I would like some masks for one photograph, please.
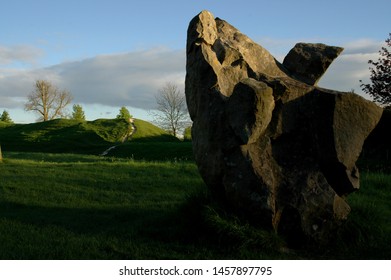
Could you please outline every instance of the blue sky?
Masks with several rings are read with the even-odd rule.
[[[255,0],[245,1],[217,0],[213,1],[161,0],[126,1],[122,0],[99,1],[83,0],[73,1],[23,0],[2,1],[0,14],[0,112],[7,110],[14,121],[23,123],[34,122],[37,116],[30,112],[24,112],[23,105],[36,79],[48,79],[60,87],[70,90],[74,98],[73,102],[80,104],[85,108],[87,119],[115,117],[121,106],[127,106],[136,118],[149,119],[148,110],[154,109],[154,95],[168,81],[177,83],[181,88],[184,84],[186,32],[189,21],[202,10],[207,10],[232,24],[255,41],[265,47],[280,61],[296,42],[317,42],[345,47],[345,51],[331,66],[319,85],[325,87],[346,91],[353,89],[360,94],[359,79],[369,79],[367,59],[376,59],[378,51],[391,31],[391,2],[383,0],[361,1],[271,0],[267,1]]]

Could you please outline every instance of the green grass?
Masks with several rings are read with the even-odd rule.
[[[2,128],[12,125],[11,123],[7,123],[7,122],[0,121],[0,128]]]
[[[194,161],[194,158],[192,150],[192,142],[146,142],[130,141],[110,151],[109,156],[121,158],[128,158],[136,160],[157,161],[165,161],[169,160],[176,161]]]
[[[275,234],[251,229],[249,225],[241,225],[239,221],[216,211],[211,207],[202,181],[194,163],[181,161],[151,162],[81,155],[25,153],[12,153],[5,153],[4,163],[0,165],[2,177],[0,192],[0,259],[167,259],[284,258],[272,245],[279,241]],[[275,242],[265,247],[259,237],[265,235]]]
[[[119,119],[100,119],[93,121],[86,121],[82,122],[73,120],[60,119],[50,121],[28,124],[12,124],[0,123],[0,143],[4,151],[10,151],[66,153],[100,154],[111,146],[119,144],[129,129],[129,125],[125,120]],[[132,142],[178,142],[179,140],[152,124],[142,120],[136,120],[135,123],[137,130],[132,139]]]
[[[211,202],[194,163],[190,161],[173,160],[174,154],[170,161],[141,161],[123,158],[93,156],[89,155],[7,152],[3,152],[4,159],[0,166],[0,259],[300,259],[304,258],[315,259],[391,259],[391,211],[390,207],[391,193],[391,175],[382,173],[363,173],[361,191],[348,196],[352,211],[347,222],[335,236],[334,242],[326,248],[304,248],[300,250],[286,250],[284,240],[273,232],[253,227]]]
[[[173,136],[169,134],[162,129],[146,121],[141,120],[137,118],[134,122],[134,124],[137,128],[137,130],[133,136],[131,141],[144,142],[179,142],[179,140]]]
[[[175,238],[182,229],[177,229],[178,209],[189,193],[203,186],[193,163],[138,162],[122,160],[104,159],[98,157],[69,155],[59,159],[56,155],[36,154],[25,154],[25,159],[21,159],[21,154],[12,154],[7,154],[4,162],[0,167],[2,178],[1,184],[0,229],[0,259],[67,258],[78,259],[147,258],[167,258],[175,256],[185,258],[184,252],[172,252],[178,242]]]
[[[368,258],[377,259],[391,259],[391,174],[371,172],[363,174],[361,178],[362,182],[361,190],[348,197],[348,201],[352,209],[352,212],[346,224],[341,230],[339,238],[344,242],[340,242],[344,245],[340,247],[339,257],[344,258],[360,258],[364,259]]]

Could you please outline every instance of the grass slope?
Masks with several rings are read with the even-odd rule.
[[[111,146],[120,142],[129,129],[129,125],[126,121],[119,119],[100,119],[93,121],[82,122],[64,119],[58,119],[50,121],[28,124],[10,124],[0,123],[0,141],[3,151],[47,152],[99,154]],[[143,141],[176,141],[178,140],[161,129],[147,122],[140,120],[136,120],[137,131],[134,136],[134,141],[142,142]]]
[[[149,122],[142,120],[137,119],[133,122],[137,129],[135,133],[132,137],[132,141],[143,142],[180,142],[177,138],[172,136],[162,129],[154,125]]]
[[[225,212],[209,201],[205,188],[194,163],[173,161],[163,162],[150,162],[82,155],[68,154],[12,153],[4,153],[4,161],[0,165],[0,259],[304,259],[389,259],[391,255],[391,205],[391,175],[380,173],[362,173],[362,185],[359,192],[348,197],[352,212],[346,224],[334,237],[335,243],[325,248],[313,248],[309,250],[280,250],[284,245],[284,241],[272,232],[254,228]]]
[[[178,218],[178,208],[189,192],[203,185],[194,165],[189,163],[154,163],[107,159],[95,156],[42,154],[12,154],[6,154],[6,162],[0,165],[1,180],[0,195],[0,259],[92,259],[155,258],[184,257],[188,248],[176,252],[178,231],[176,225]]]

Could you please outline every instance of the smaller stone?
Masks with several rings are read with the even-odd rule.
[[[310,85],[316,85],[329,66],[333,61],[344,49],[340,47],[330,46],[323,44],[297,43],[293,49],[292,48],[285,58],[283,64],[287,69],[293,77],[301,81]]]

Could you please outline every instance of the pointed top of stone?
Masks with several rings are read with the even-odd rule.
[[[334,46],[328,46],[324,44],[301,43],[297,43],[294,48],[292,48],[288,54],[284,59],[283,64],[290,73],[291,76],[298,80],[310,85],[316,85],[317,83],[326,71],[335,58],[343,51],[343,48]]]

